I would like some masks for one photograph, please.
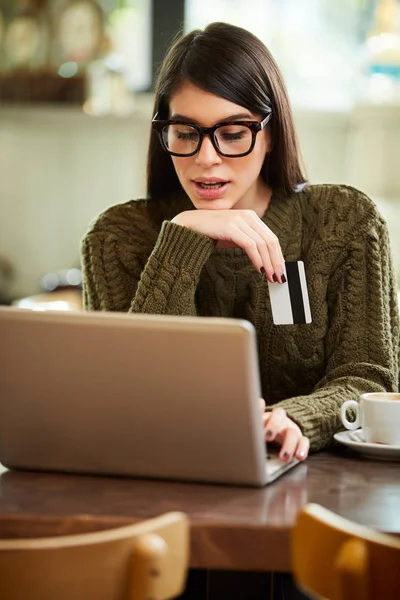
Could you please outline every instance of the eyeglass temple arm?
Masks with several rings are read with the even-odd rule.
[[[272,116],[272,109],[271,111],[260,123],[260,128],[263,129],[268,123]]]

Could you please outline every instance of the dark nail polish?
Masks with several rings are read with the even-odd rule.
[[[282,283],[286,283],[286,278],[284,274],[282,274],[281,279]]]
[[[283,457],[287,460],[289,458],[289,454],[288,452],[284,452]]]
[[[274,282],[278,282],[278,279],[275,273],[274,272],[272,277]]]
[[[260,268],[260,272],[264,277],[265,275],[265,270],[263,266],[261,266]]]
[[[267,437],[269,438],[273,436],[273,432],[270,430],[269,429],[266,433],[266,437]]]

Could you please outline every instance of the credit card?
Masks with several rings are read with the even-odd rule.
[[[307,324],[312,322],[307,285],[303,261],[296,261],[294,262],[285,262],[284,265],[286,280],[284,284],[268,282],[269,293],[274,325],[297,324]]]

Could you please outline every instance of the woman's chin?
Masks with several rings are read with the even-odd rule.
[[[199,210],[229,210],[234,207],[234,202],[233,202],[227,198],[220,198],[211,200],[207,199],[200,199],[197,197],[191,197],[190,199],[195,208]]]

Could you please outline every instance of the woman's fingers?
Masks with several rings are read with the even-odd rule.
[[[290,462],[294,457],[300,460],[305,460],[309,451],[309,439],[302,435],[300,431],[292,428],[288,428],[285,433],[284,438],[279,456],[283,461]]]
[[[288,462],[292,460],[298,445],[299,439],[301,436],[301,432],[293,428],[288,427],[285,432],[283,441],[279,456],[282,461]]]
[[[230,233],[230,240],[240,247],[244,249],[249,257],[255,268],[259,271],[263,266],[263,262],[259,250],[259,246],[261,242],[261,238],[244,222],[240,226],[236,226]],[[272,266],[271,263],[267,267],[271,275],[270,281],[273,282],[272,273]]]
[[[284,425],[287,418],[285,409],[280,408],[276,408],[270,413],[264,413],[269,416],[264,422],[264,432],[266,441],[274,441],[281,431]]]
[[[240,225],[240,229],[251,241],[247,242],[248,245],[244,247],[254,265],[255,264],[253,259],[249,252],[254,252],[254,255],[257,262],[256,265],[257,270],[261,271],[261,267],[263,267],[267,280],[273,283],[274,281],[273,274],[274,276],[274,266],[271,261],[269,249],[266,240],[245,221]]]
[[[260,232],[252,228],[253,223],[249,224],[245,221],[242,226],[242,231],[255,241],[261,262],[260,267],[264,268],[266,278],[272,283],[276,281],[282,282],[282,276],[284,273],[283,262],[284,262],[278,238],[264,225]],[[264,237],[260,234],[262,233]]]
[[[251,225],[259,235],[264,242],[259,250],[264,263],[265,252],[268,256],[266,260],[272,265],[272,275],[275,274],[279,282],[283,282],[282,277],[284,274],[284,259],[278,237],[261,221],[255,213],[253,213],[253,217],[250,217],[251,221]]]
[[[275,234],[261,221],[254,211],[240,211],[232,222],[229,233],[232,241],[244,249],[253,263],[257,270],[264,269],[267,280],[271,282],[278,281],[282,282],[282,276],[284,272],[283,265],[284,261],[279,241]]]
[[[302,435],[300,428],[287,415],[283,408],[276,408],[271,412],[264,412],[263,421],[264,436],[267,442],[277,442],[281,447],[279,455],[281,460],[287,462],[291,460],[295,457],[299,460],[304,460],[308,456],[310,443],[308,438]]]
[[[303,460],[307,457],[309,452],[310,442],[309,438],[306,437],[302,435],[298,443],[295,453],[296,458],[299,460]]]

